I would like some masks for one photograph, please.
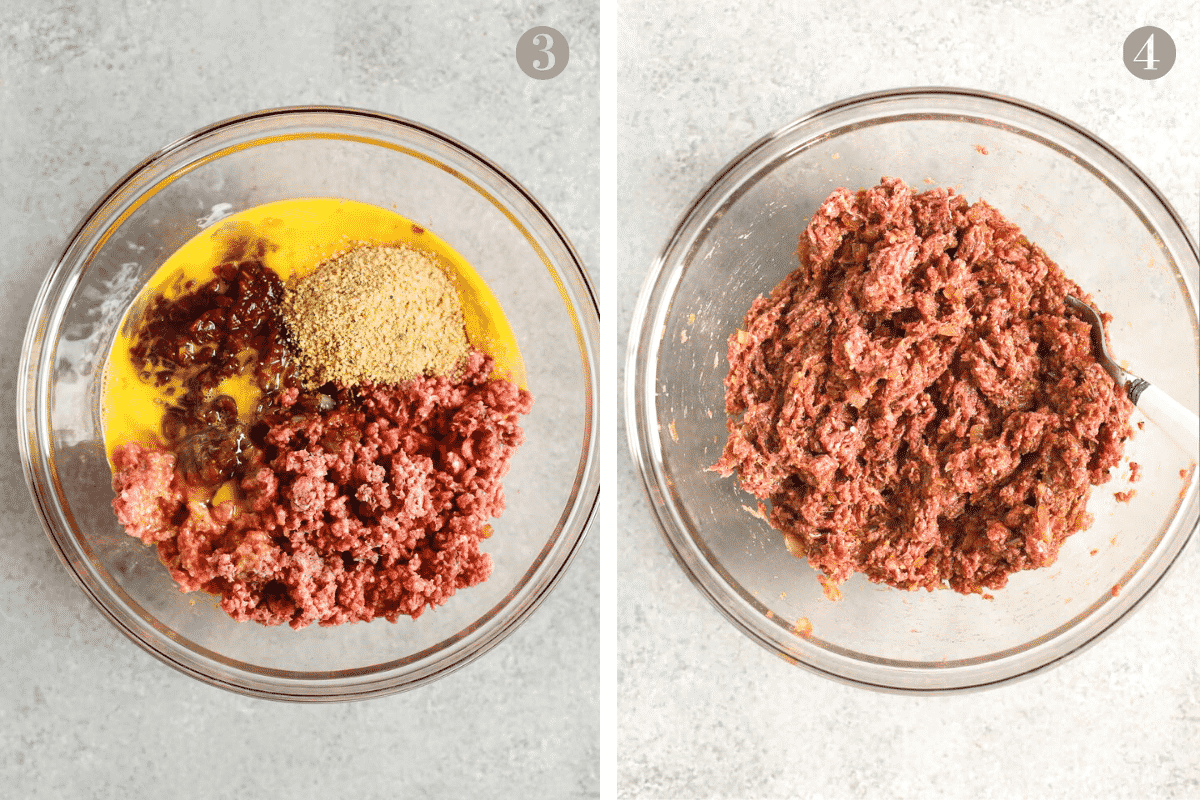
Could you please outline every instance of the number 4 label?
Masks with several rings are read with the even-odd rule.
[[[1154,80],[1165,76],[1175,63],[1176,51],[1175,43],[1167,32],[1158,27],[1146,26],[1134,31],[1125,39],[1123,50],[1123,60],[1130,73],[1143,80]]]
[[[1145,70],[1154,70],[1156,62],[1154,58],[1154,34],[1151,33],[1142,48],[1134,59],[1135,64],[1141,62],[1145,64]]]

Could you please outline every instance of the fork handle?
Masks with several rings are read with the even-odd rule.
[[[1159,388],[1151,384],[1146,384],[1134,401],[1149,419],[1161,428],[1194,459],[1200,458],[1200,421],[1197,416]]]

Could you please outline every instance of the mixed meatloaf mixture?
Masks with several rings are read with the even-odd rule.
[[[735,474],[794,552],[819,570],[828,595],[838,596],[837,585],[859,571],[871,580],[906,589],[948,587],[965,594],[1003,587],[1012,573],[1053,563],[1065,538],[1092,523],[1086,507],[1091,485],[1105,483],[1122,454],[1133,407],[1093,356],[1089,325],[1063,303],[1065,297],[1091,298],[1013,224],[983,200],[972,204],[947,188],[916,193],[900,180],[885,177],[879,186],[855,192],[840,188],[827,198],[799,239],[798,266],[767,296],[756,299],[728,346],[729,373],[725,381],[729,437],[715,469],[725,476]]]

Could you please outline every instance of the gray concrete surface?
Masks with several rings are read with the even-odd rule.
[[[688,582],[660,538],[629,460],[623,451],[620,467],[619,722],[619,796],[625,798],[1200,798],[1200,594],[1200,548],[1193,541],[1156,592],[1126,623],[1076,658],[1040,676],[1000,688],[961,696],[920,698],[876,694],[822,679],[770,655],[729,625]],[[1196,234],[1200,160],[1200,14],[1196,3],[1043,2],[1039,0],[936,4],[908,1],[859,3],[701,2],[620,5],[619,19],[619,352],[623,358],[631,314],[643,277],[681,211],[719,168],[760,136],[824,103],[869,91],[909,85],[958,85],[1003,93],[1040,104],[1092,130],[1131,159],[1166,195]],[[1170,32],[1180,52],[1172,73],[1152,84],[1131,77],[1120,60],[1125,35],[1144,24]]]
[[[360,703],[303,707],[249,699],[200,684],[153,660],[111,627],[76,587],[43,534],[21,475],[13,415],[15,374],[26,321],[41,280],[80,217],[109,185],[148,154],[202,125],[261,108],[310,102],[365,107],[413,118],[472,145],[521,180],[557,218],[593,271],[598,250],[597,5],[587,0],[534,7],[525,3],[450,0],[434,4],[342,0],[161,2],[118,0],[68,4],[35,0],[4,4],[0,20],[0,292],[0,409],[0,459],[8,464],[0,495],[0,796],[29,798],[258,797],[423,797],[584,798],[598,794],[598,545],[594,534],[554,593],[523,627],[482,658],[439,682],[405,694]],[[567,71],[551,81],[531,81],[512,56],[519,35],[536,25],[550,25],[567,35],[572,53]]]

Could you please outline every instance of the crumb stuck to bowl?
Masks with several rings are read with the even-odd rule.
[[[1122,455],[1132,406],[1093,357],[1089,325],[1064,304],[1066,295],[1088,296],[1012,223],[983,200],[972,204],[949,188],[934,188],[918,194],[898,179],[884,178],[879,186],[855,192],[840,188],[828,197],[799,239],[799,266],[769,294],[755,301],[728,345],[729,372],[725,382],[729,437],[715,471],[738,477],[743,488],[771,505],[769,521],[817,570],[827,597],[837,597],[838,585],[858,571],[874,581],[906,589],[948,587],[965,594],[1003,588],[1012,572],[1051,565],[1066,537],[1092,523],[1085,506],[1092,486],[1106,482]]]

